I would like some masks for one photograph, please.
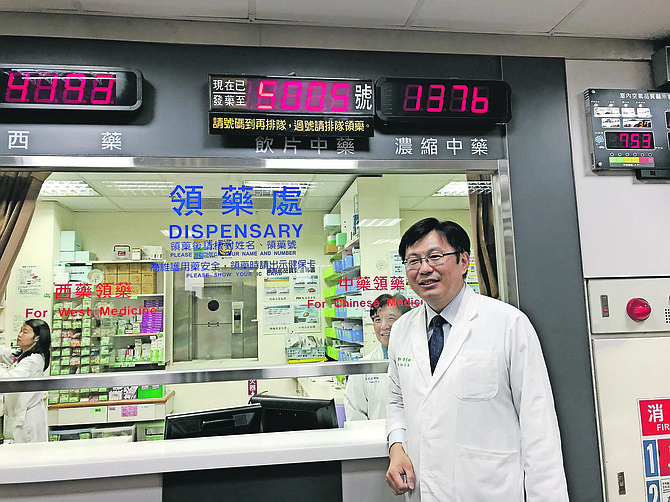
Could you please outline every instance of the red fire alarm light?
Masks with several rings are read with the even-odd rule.
[[[628,315],[632,320],[637,321],[641,321],[645,320],[650,316],[651,312],[651,307],[645,299],[641,298],[632,298],[628,303],[626,309]]]

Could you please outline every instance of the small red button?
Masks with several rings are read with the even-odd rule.
[[[645,299],[641,298],[633,298],[628,302],[626,310],[630,318],[635,321],[641,321],[646,320],[650,316],[651,312],[651,307]]]

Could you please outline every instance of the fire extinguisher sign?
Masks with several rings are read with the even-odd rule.
[[[647,502],[659,502],[668,500],[670,496],[670,399],[654,399],[650,400],[638,400],[639,407],[644,463],[644,467]]]

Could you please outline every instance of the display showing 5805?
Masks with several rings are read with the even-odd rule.
[[[114,74],[85,73],[26,72],[12,71],[7,74],[6,89],[3,98],[3,102],[8,103],[65,104],[98,105],[113,105],[116,95],[116,78]]]

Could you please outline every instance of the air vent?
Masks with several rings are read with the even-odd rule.
[[[666,324],[670,324],[670,309],[666,308],[665,311],[665,318]]]

